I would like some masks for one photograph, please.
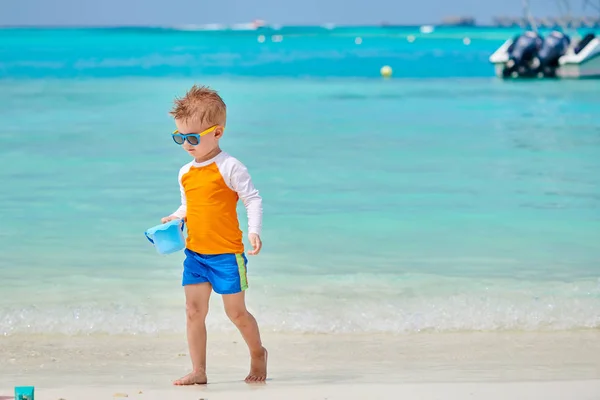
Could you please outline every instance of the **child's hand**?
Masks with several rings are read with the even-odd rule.
[[[249,251],[248,252],[249,255],[258,255],[262,247],[262,243],[259,235],[255,233],[250,233],[248,236],[249,241],[253,248],[253,250]]]
[[[161,223],[164,224],[171,221],[178,219],[180,219],[177,217],[172,215],[170,216],[164,217],[161,219]]]

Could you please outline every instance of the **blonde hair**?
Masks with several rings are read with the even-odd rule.
[[[176,98],[170,114],[176,119],[184,121],[191,120],[199,122],[203,124],[212,125],[225,125],[226,121],[226,106],[223,100],[216,91],[204,86],[193,85],[182,98]]]

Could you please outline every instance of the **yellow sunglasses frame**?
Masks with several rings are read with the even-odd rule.
[[[220,126],[220,125],[217,124],[210,127],[203,131],[198,134],[200,137],[204,136],[209,133],[210,133]],[[172,133],[175,134],[181,134],[177,129]],[[184,134],[182,134],[182,135],[186,135]]]
[[[192,135],[200,137],[204,136],[212,132],[216,129],[222,126],[217,124],[210,127],[203,131],[198,134],[193,133],[185,134],[180,133],[177,129],[172,134],[173,138],[176,135],[180,135],[184,137],[184,142],[183,140],[182,144],[186,141],[186,136]]]

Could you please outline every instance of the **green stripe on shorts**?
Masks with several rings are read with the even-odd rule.
[[[245,261],[241,254],[236,254],[236,259],[238,267],[238,270],[240,278],[240,287],[242,291],[248,289],[248,284],[246,268]]]

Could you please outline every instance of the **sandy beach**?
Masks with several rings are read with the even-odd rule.
[[[600,332],[594,331],[574,332],[520,333],[427,333],[407,335],[298,335],[264,334],[264,340],[270,351],[269,380],[265,385],[248,385],[243,382],[248,366],[246,351],[240,337],[233,334],[214,334],[209,336],[208,385],[180,388],[171,386],[172,380],[186,373],[190,367],[184,336],[156,337],[127,337],[107,336],[99,337],[33,336],[7,337],[1,338],[0,359],[5,360],[0,366],[0,400],[12,399],[14,385],[35,385],[37,400],[130,398],[135,399],[227,399],[237,397],[248,399],[396,399],[402,396],[421,399],[462,398],[500,399],[513,398],[542,399],[600,399]]]
[[[96,400],[113,398],[117,399],[156,400],[160,399],[205,400],[215,400],[239,398],[252,400],[256,399],[273,400],[280,399],[301,400],[374,399],[399,399],[403,397],[422,400],[447,399],[487,399],[491,400],[512,399],[541,399],[556,400],[568,398],[584,400],[595,400],[599,398],[600,381],[569,381],[567,382],[518,382],[496,383],[456,383],[412,384],[322,384],[299,383],[293,385],[244,388],[224,385],[220,388],[209,388],[191,387],[176,389],[155,389],[144,392],[133,389],[120,392],[105,388],[73,387],[43,390],[34,397],[41,400],[72,399],[85,399]],[[4,400],[12,399],[12,396],[0,397]]]

